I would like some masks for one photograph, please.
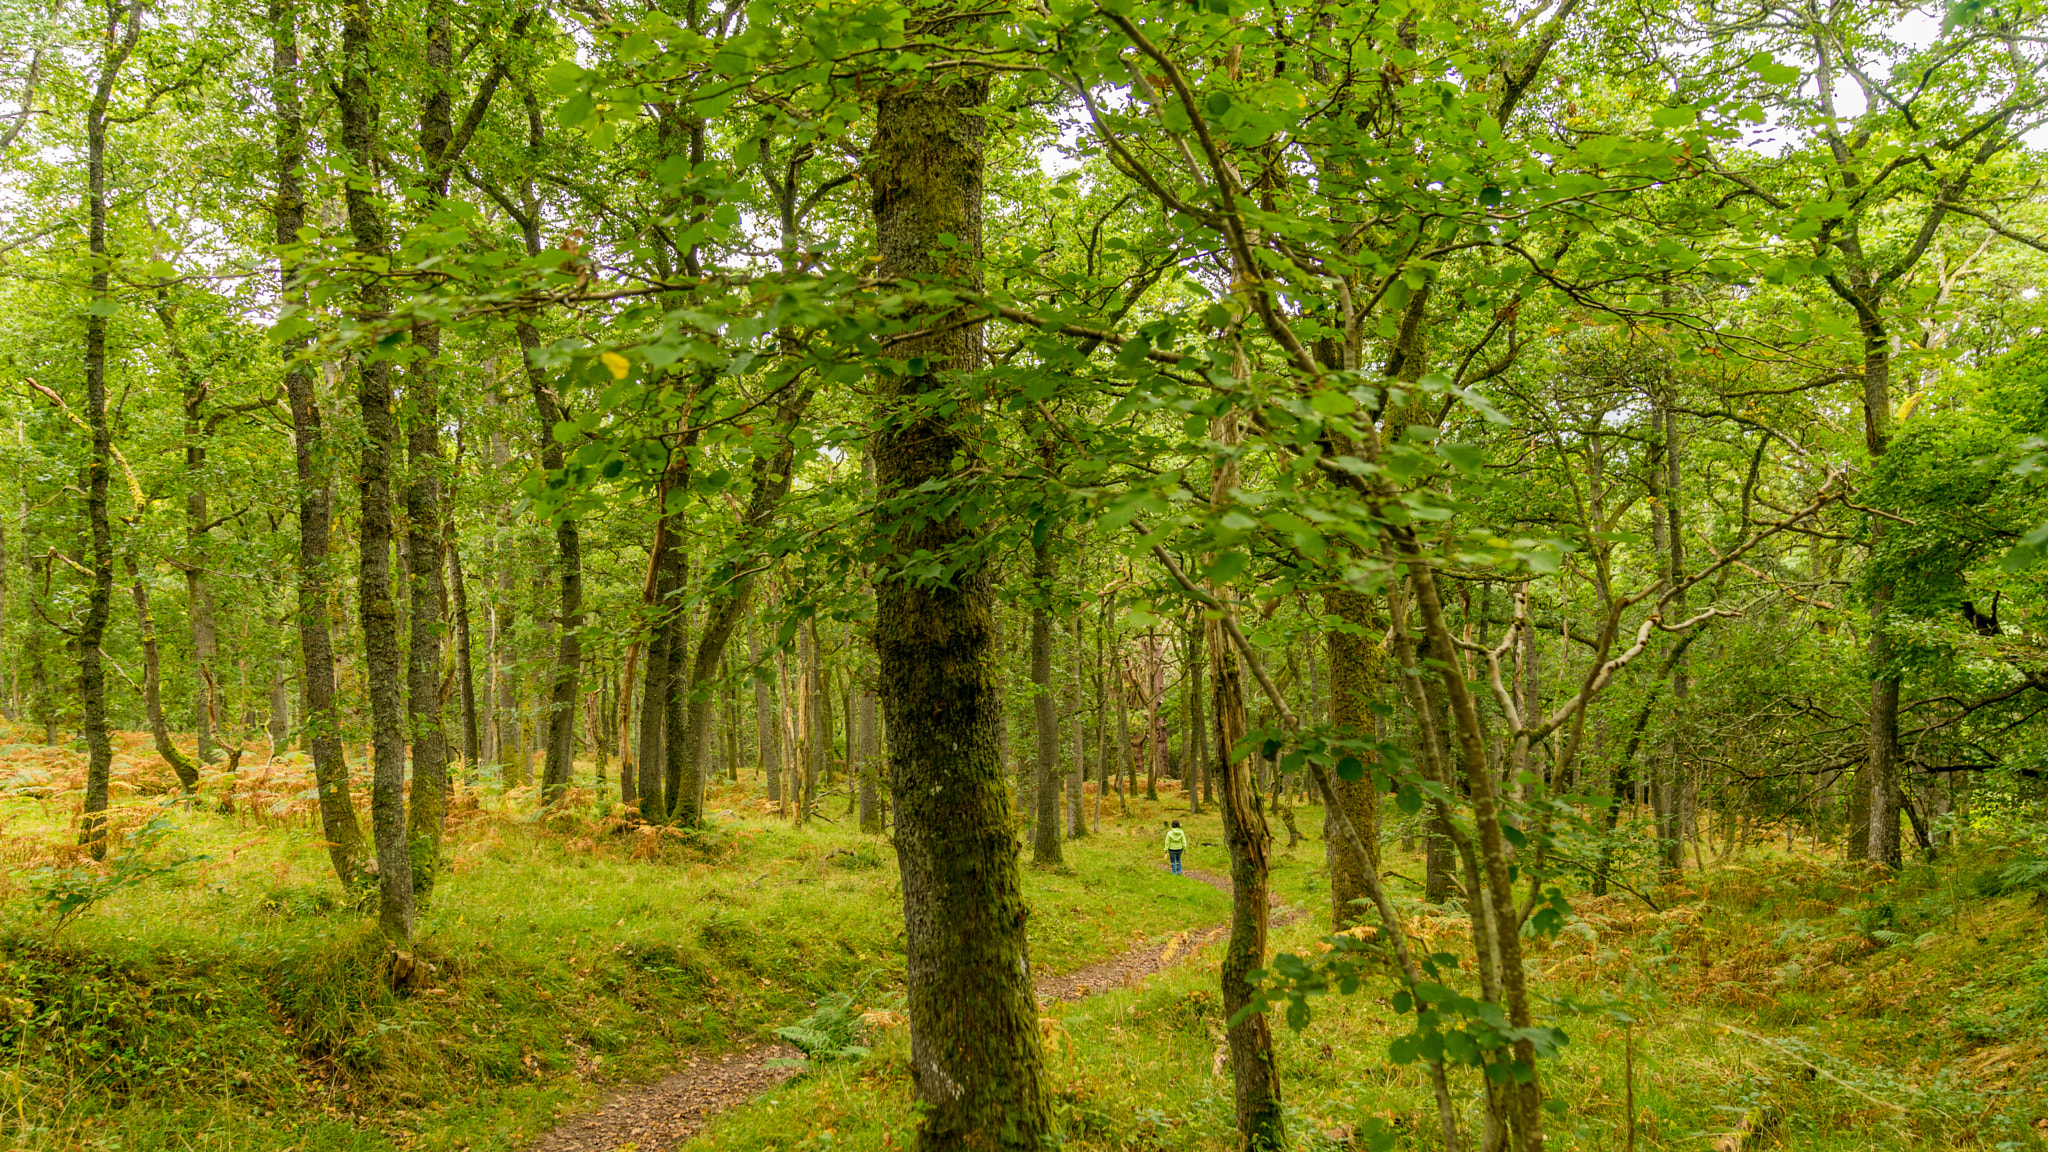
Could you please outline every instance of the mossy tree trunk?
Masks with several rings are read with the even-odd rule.
[[[371,792],[372,827],[380,889],[379,920],[383,932],[396,943],[411,941],[415,896],[406,825],[406,739],[401,696],[402,675],[396,609],[390,584],[393,540],[391,472],[399,434],[389,361],[371,355],[353,365],[364,436],[359,469],[360,520],[358,585],[374,758]],[[375,165],[382,149],[378,129],[379,112],[372,93],[372,32],[366,8],[350,7],[343,13],[341,75],[336,89],[343,147],[349,166],[345,203],[354,249],[371,262],[388,259],[389,235],[375,185]],[[355,304],[366,320],[389,312],[390,290],[377,280],[365,280]]]
[[[1382,678],[1383,654],[1378,640],[1385,627],[1370,596],[1347,588],[1333,588],[1325,593],[1325,610],[1335,622],[1326,634],[1329,652],[1331,721],[1345,738],[1376,739],[1378,722],[1368,708]],[[1331,885],[1333,931],[1364,922],[1369,889],[1363,870],[1351,853],[1335,849],[1329,830],[1331,817],[1326,816],[1325,840],[1332,845],[1327,854]],[[1332,790],[1369,851],[1376,852],[1379,832],[1379,795],[1369,775],[1355,782],[1333,775]]]
[[[112,755],[101,648],[111,613],[114,555],[108,505],[109,475],[112,463],[112,442],[107,410],[105,305],[109,294],[106,175],[107,114],[114,84],[139,37],[141,5],[138,1],[124,8],[117,0],[107,5],[104,27],[104,53],[87,113],[88,241],[94,269],[90,281],[91,302],[86,312],[83,354],[90,453],[85,473],[90,545],[88,605],[75,639],[78,657],[83,734],[88,747],[88,769],[79,842],[88,846],[95,860],[105,857],[105,812],[108,806]]]
[[[1050,604],[1054,572],[1050,526],[1042,524],[1033,539],[1033,594],[1031,632],[1031,670],[1034,730],[1033,794],[1036,806],[1033,828],[1033,863],[1048,866],[1061,863],[1061,808],[1062,792],[1056,766],[1059,759],[1059,730],[1053,683],[1053,628]]]
[[[947,388],[947,375],[981,367],[981,328],[930,314],[914,321],[925,332],[891,347],[906,370],[880,374],[874,443],[878,496],[875,636],[904,905],[913,1080],[924,1111],[917,1144],[923,1150],[1040,1149],[1051,1132],[1009,793],[1000,749],[990,575],[971,531],[954,511],[935,515],[927,485],[943,488],[948,501],[978,472],[979,451],[965,411],[929,401]],[[973,283],[980,252],[984,118],[975,110],[988,94],[987,78],[957,77],[945,82],[917,79],[882,97],[867,160],[882,275]],[[948,557],[948,577],[932,581],[899,571],[914,556]]]

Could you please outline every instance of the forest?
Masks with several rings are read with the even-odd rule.
[[[674,1149],[1235,1152],[2048,1148],[2048,8],[2038,0],[501,0],[0,0],[0,1145],[35,1152],[669,1152]]]

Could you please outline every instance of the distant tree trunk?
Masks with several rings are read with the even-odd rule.
[[[1347,588],[1331,588],[1324,593],[1324,611],[1339,623],[1326,633],[1331,674],[1331,721],[1344,738],[1370,741],[1378,736],[1377,721],[1368,708],[1383,672],[1380,634],[1385,628],[1369,596]],[[1369,889],[1363,869],[1352,853],[1342,850],[1331,833],[1333,816],[1325,815],[1326,856],[1331,883],[1333,931],[1364,922]],[[1379,828],[1378,793],[1369,775],[1354,781],[1332,773],[1331,788],[1376,863]],[[1368,767],[1377,757],[1360,755]]]
[[[886,810],[881,798],[881,783],[880,744],[878,728],[878,702],[875,692],[873,668],[869,666],[863,669],[858,701],[860,750],[859,823],[862,832],[879,835],[885,830]]]
[[[303,729],[318,793],[322,832],[337,879],[346,890],[357,883],[362,868],[363,836],[353,803],[338,711],[328,565],[332,534],[333,490],[321,413],[313,377],[301,360],[312,341],[303,335],[283,342],[284,384],[293,419],[299,526],[296,615],[301,657]],[[276,161],[275,238],[282,252],[290,252],[306,219],[301,169],[307,148],[302,116],[295,0],[271,0],[269,9],[273,50],[271,83]],[[282,256],[279,269],[282,297],[289,302],[304,304],[294,260]],[[204,699],[204,681],[195,695]]]
[[[189,796],[195,792],[199,781],[198,769],[172,742],[161,705],[159,652],[155,626],[148,599],[146,586],[134,550],[131,525],[131,542],[124,555],[125,566],[132,586],[132,595],[136,610],[140,643],[143,654],[143,693],[146,713],[157,754],[172,768],[183,792]]]
[[[637,795],[643,820],[658,821],[666,816],[663,782],[666,760],[666,704],[668,697],[673,610],[670,601],[674,598],[679,581],[676,549],[669,517],[664,514],[657,523],[652,546],[655,581],[645,607],[652,616],[644,663],[639,735]]]
[[[1072,664],[1068,681],[1066,711],[1073,725],[1073,762],[1067,792],[1067,833],[1069,840],[1086,837],[1087,829],[1084,805],[1087,749],[1083,686],[1084,652],[1081,619],[1077,614],[1073,622]]]
[[[1056,767],[1059,756],[1059,733],[1052,680],[1053,630],[1049,602],[1053,584],[1052,541],[1049,530],[1033,534],[1033,601],[1031,611],[1031,670],[1035,747],[1032,784],[1036,801],[1033,862],[1039,865],[1061,864],[1060,790]]]
[[[474,770],[481,760],[481,745],[474,677],[474,656],[473,631],[467,587],[455,517],[451,515],[445,520],[446,542],[453,595],[457,668],[459,683],[465,769],[465,779],[473,781]]]
[[[270,746],[270,756],[273,760],[284,747],[290,731],[289,682],[283,669],[278,667],[273,669],[268,695],[269,714],[266,732]]]
[[[798,692],[801,697],[800,739],[802,748],[801,765],[802,781],[797,793],[799,823],[805,823],[815,814],[821,765],[827,750],[823,745],[829,738],[829,725],[821,717],[824,695],[820,681],[820,657],[813,618],[805,621],[799,632],[799,657]]]
[[[762,674],[765,650],[757,632],[750,626],[751,655],[756,667],[754,694],[760,771],[765,776],[767,799],[780,807],[782,800],[779,709],[778,695],[768,676]]]
[[[751,497],[738,525],[737,538],[727,560],[706,574],[706,614],[693,661],[687,664],[686,693],[689,698],[681,742],[680,798],[671,801],[674,820],[689,827],[701,823],[702,778],[712,706],[706,687],[715,676],[733,634],[747,610],[767,539],[789,490],[795,457],[794,430],[807,408],[814,391],[805,388],[786,398],[775,413],[777,441],[773,454],[756,454],[751,467]]]
[[[543,797],[552,800],[568,788],[573,771],[576,707],[579,691],[583,625],[582,590],[583,580],[579,528],[575,518],[564,515],[555,519],[556,561],[559,602],[559,629],[548,716],[546,755],[542,776]],[[562,417],[556,397],[537,361],[540,339],[533,325],[522,318],[516,328],[538,417],[542,465],[552,473],[564,467],[564,452],[552,431]],[[529,250],[538,250],[538,235],[529,238]]]
[[[1132,773],[1132,752],[1129,723],[1129,710],[1120,666],[1110,678],[1116,689],[1117,726],[1116,757],[1111,777],[1119,782],[1119,795],[1123,813],[1129,814],[1128,795]]]
[[[1204,655],[1205,628],[1200,610],[1191,613],[1186,634],[1187,667],[1185,679],[1187,723],[1186,749],[1183,785],[1190,814],[1200,814],[1209,780],[1207,740],[1204,716],[1204,673],[1207,661]]]
[[[658,795],[662,803],[662,820],[672,823],[687,806],[701,802],[697,790],[701,785],[701,777],[692,780],[689,794],[685,795],[686,722],[689,705],[689,611],[679,603],[673,606],[669,615],[667,677],[662,711],[663,737],[662,787]],[[678,602],[687,582],[687,559],[679,539],[670,546],[669,561],[673,568]]]
[[[508,788],[523,785],[520,769],[520,686],[517,647],[516,572],[520,566],[512,556],[515,545],[511,532],[510,511],[501,514],[500,527],[494,549],[497,568],[492,609],[492,646],[494,658],[491,680],[491,726],[492,761],[499,766],[503,784]],[[511,459],[505,435],[495,426],[490,437],[491,457],[500,476],[504,474]],[[504,407],[504,396],[494,389],[491,398],[494,407]]]
[[[413,876],[406,832],[406,737],[400,697],[401,661],[391,581],[392,522],[391,467],[399,437],[389,361],[368,354],[355,365],[364,441],[360,459],[359,594],[374,753],[371,795],[373,832],[380,883],[380,925],[388,938],[401,943],[411,940],[414,910]],[[374,165],[382,150],[370,82],[373,68],[368,10],[360,6],[343,9],[341,71],[337,91],[343,147],[352,169],[344,195],[355,251],[375,263],[388,259],[388,232],[373,184]],[[358,307],[367,324],[389,311],[389,289],[372,278],[358,289]]]
[[[919,1148],[1037,1150],[1052,1134],[1025,921],[993,666],[993,594],[985,559],[967,546],[974,531],[950,514],[878,519],[875,627],[904,910],[912,1075],[922,1110]],[[988,77],[965,73],[944,87],[916,80],[882,94],[864,172],[872,184],[880,277],[973,277],[981,246],[983,116],[975,112],[989,93]],[[920,402],[945,388],[948,375],[981,367],[981,326],[965,322],[933,324],[928,333],[899,340],[891,352],[923,366],[922,375],[881,372],[873,441],[879,507],[930,502],[925,486],[974,482],[977,442],[961,413]],[[949,583],[909,578],[899,568],[921,554],[960,558]]]

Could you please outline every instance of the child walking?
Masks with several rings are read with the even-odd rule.
[[[1186,834],[1176,819],[1167,831],[1165,839],[1165,847],[1172,873],[1176,875],[1182,875],[1182,855],[1187,846]]]

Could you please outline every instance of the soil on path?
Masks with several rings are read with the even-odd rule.
[[[799,1068],[768,1065],[773,1058],[800,1058],[801,1053],[789,1045],[779,1044],[744,1052],[690,1059],[684,1067],[654,1084],[627,1086],[601,1109],[558,1127],[533,1146],[533,1152],[613,1152],[625,1146],[640,1152],[668,1152],[686,1142],[716,1114],[737,1106],[793,1077]]]
[[[601,1109],[559,1127],[532,1146],[532,1152],[614,1152],[629,1146],[636,1152],[671,1152],[689,1140],[716,1114],[737,1106],[795,1076],[798,1068],[769,1066],[769,1060],[801,1056],[789,1045],[774,1045],[745,1052],[689,1059],[687,1065],[657,1083],[626,1087]],[[1146,945],[1074,972],[1038,978],[1037,995],[1042,1006],[1071,1002],[1115,988],[1134,986],[1148,976],[1190,959],[1202,946],[1224,939],[1229,930],[1229,923],[1181,931],[1161,946]],[[1276,894],[1270,898],[1271,925],[1277,929],[1300,921],[1307,913],[1281,904]],[[1183,875],[1230,895],[1233,887],[1228,877],[1189,869]]]
[[[1190,958],[1199,948],[1222,939],[1230,932],[1228,922],[1206,928],[1184,930],[1169,938],[1163,946],[1143,946],[1074,972],[1055,975],[1040,975],[1035,984],[1041,1006],[1070,1002],[1114,988],[1133,986],[1149,976]],[[1271,926],[1276,928],[1291,925],[1306,916],[1301,910],[1282,905],[1277,895],[1269,896]],[[1228,896],[1232,890],[1230,878],[1187,868],[1184,877],[1210,885]]]

